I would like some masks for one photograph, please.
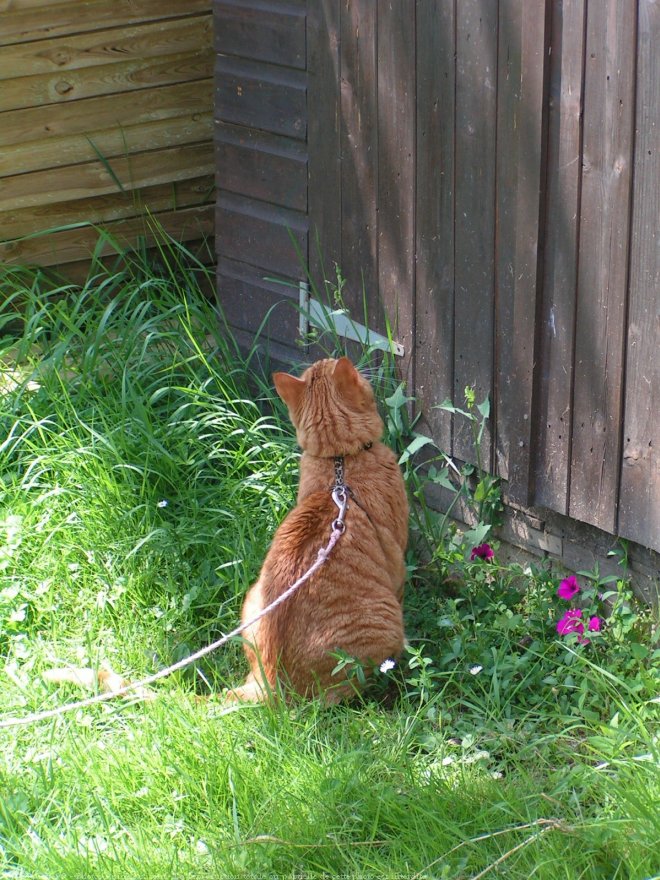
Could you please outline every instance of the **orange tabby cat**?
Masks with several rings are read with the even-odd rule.
[[[353,691],[345,676],[331,674],[338,662],[331,652],[341,650],[365,663],[378,663],[401,652],[403,645],[402,601],[405,572],[404,555],[407,542],[408,505],[402,477],[394,453],[379,441],[384,427],[377,411],[371,386],[347,358],[319,360],[298,377],[276,372],[273,377],[278,394],[286,404],[301,447],[300,480],[297,503],[276,532],[259,577],[246,596],[241,620],[251,619],[295,582],[315,562],[319,548],[326,546],[337,509],[331,495],[335,480],[335,457],[343,456],[345,480],[350,492],[345,531],[323,566],[290,598],[243,633],[250,672],[244,685],[229,692],[228,699],[258,701],[275,692],[279,680],[303,696],[323,693],[327,702],[336,702]]]
[[[227,701],[261,701],[276,693],[279,682],[303,695],[323,694],[331,704],[354,691],[345,676],[331,674],[337,663],[331,652],[341,650],[368,665],[399,655],[403,646],[402,602],[405,573],[404,556],[407,540],[408,505],[402,477],[393,452],[379,441],[384,427],[377,411],[371,386],[347,358],[322,360],[309,367],[299,379],[285,373],[274,373],[275,389],[287,405],[302,451],[297,505],[278,528],[256,584],[246,593],[241,620],[248,622],[314,565],[319,550],[327,545],[338,510],[332,497],[335,480],[335,458],[343,457],[344,482],[350,491],[344,532],[323,565],[291,597],[244,632],[245,649],[251,670],[244,684],[226,693]],[[113,672],[66,668],[47,671],[44,676],[49,682],[70,682],[112,693],[130,683]],[[135,692],[144,699],[153,698],[154,693],[143,688]]]

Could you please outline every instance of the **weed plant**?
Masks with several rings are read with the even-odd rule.
[[[480,468],[451,461],[416,431],[405,392],[385,355],[372,369],[392,444],[398,448],[414,506],[406,608],[409,649],[396,668],[384,667],[363,699],[327,710],[315,703],[240,707],[230,712],[194,696],[236,681],[245,672],[238,645],[160,686],[158,699],[147,703],[116,701],[27,727],[0,730],[0,867],[10,878],[157,878],[244,877],[567,878],[652,878],[660,872],[660,793],[658,733],[658,651],[649,614],[635,603],[624,574],[612,583],[591,571],[563,581],[548,568],[500,564],[491,524],[499,509],[499,486]],[[205,271],[180,246],[165,241],[156,263],[128,254],[109,269],[96,262],[83,288],[68,287],[24,269],[4,270],[0,311],[0,708],[3,718],[59,705],[80,695],[73,686],[54,689],[40,679],[43,669],[66,664],[108,666],[136,678],[179,659],[235,625],[245,590],[258,572],[271,533],[295,499],[297,455],[290,426],[253,356],[240,354],[217,311],[200,291]],[[424,489],[430,479],[449,487],[476,511],[472,530],[463,530],[426,506]],[[478,439],[489,410],[468,393],[463,409]]]

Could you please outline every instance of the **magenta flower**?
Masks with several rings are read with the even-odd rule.
[[[575,575],[572,575],[561,581],[559,588],[557,590],[557,594],[560,598],[569,601],[580,591],[580,588]]]
[[[494,556],[494,551],[487,542],[483,544],[473,548],[471,552],[470,559],[472,562],[476,559],[482,559],[489,562]]]
[[[592,616],[589,620],[588,625],[588,629],[593,632],[600,632],[602,625],[602,620],[597,616]]]
[[[568,609],[556,624],[557,632],[561,635],[567,635],[576,631],[581,636],[584,631],[584,625],[581,621],[582,609]]]

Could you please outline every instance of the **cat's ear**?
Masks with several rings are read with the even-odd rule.
[[[355,367],[347,357],[341,357],[336,363],[333,372],[333,377],[337,386],[341,392],[345,392],[350,391],[358,385],[359,379],[358,373]]]
[[[272,377],[277,393],[290,410],[296,410],[300,401],[306,384],[303,380],[283,372],[275,372]]]

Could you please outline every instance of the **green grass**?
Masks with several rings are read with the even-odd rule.
[[[412,557],[406,612],[412,649],[399,670],[383,679],[360,703],[327,710],[314,703],[239,708],[225,715],[217,703],[196,701],[194,696],[239,680],[245,670],[238,644],[158,686],[160,698],[148,704],[115,701],[30,727],[0,730],[0,869],[10,878],[159,878],[255,877],[602,878],[641,880],[660,874],[660,798],[657,679],[650,657],[621,662],[622,638],[615,654],[564,647],[538,623],[532,643],[521,648],[519,616],[541,614],[532,606],[549,575],[532,572],[525,613],[505,590],[495,598],[479,567],[466,561],[461,570],[471,585],[470,608],[447,595],[439,574]],[[106,665],[133,677],[154,672],[209,642],[236,624],[244,592],[258,571],[274,527],[295,501],[297,455],[290,426],[255,364],[240,355],[218,316],[199,292],[200,270],[179,247],[167,246],[156,269],[130,258],[110,272],[97,267],[84,289],[65,291],[25,270],[6,270],[0,314],[0,708],[3,717],[56,706],[81,695],[74,687],[50,688],[40,672],[56,664]],[[501,584],[521,573],[503,570]]]

